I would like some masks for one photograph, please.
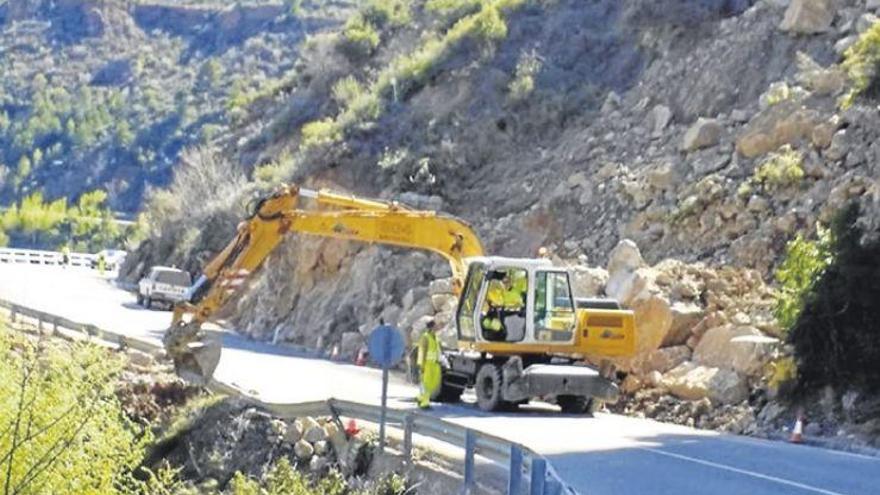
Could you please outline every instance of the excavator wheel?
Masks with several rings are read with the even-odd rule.
[[[492,411],[508,410],[511,404],[502,399],[502,389],[503,385],[502,368],[494,363],[485,363],[480,368],[477,374],[474,387],[476,392],[477,399],[477,403],[480,409],[487,412]]]
[[[182,324],[176,327],[171,327],[166,333],[163,339],[166,351],[173,360],[176,373],[185,380],[197,385],[208,385],[219,362],[221,354],[222,344],[220,337],[207,334],[196,327],[188,324]]]

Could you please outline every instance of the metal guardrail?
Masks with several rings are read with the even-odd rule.
[[[45,265],[63,265],[63,256],[60,252],[39,250],[34,250],[10,248],[0,248],[0,263],[38,264]],[[91,267],[96,255],[87,253],[69,253],[69,266],[92,268]]]
[[[471,493],[476,487],[476,468],[475,459],[477,455],[508,468],[509,472],[507,494],[521,495],[527,487],[529,495],[578,495],[577,491],[565,484],[544,457],[519,444],[460,425],[418,412],[388,408],[385,424],[403,432],[403,452],[406,462],[412,463],[413,439],[414,434],[435,439],[464,450],[463,483],[462,493]],[[302,403],[268,403],[247,395],[235,386],[212,379],[208,388],[215,392],[241,396],[281,418],[290,419],[305,416],[328,416],[354,418],[372,423],[379,423],[381,412],[381,407],[331,398],[327,400]],[[83,334],[88,338],[95,338],[115,345],[122,349],[129,348],[152,354],[162,349],[153,343],[133,338],[13,303],[0,299],[0,307],[6,310],[14,323],[22,317],[32,319],[40,331],[51,329],[53,335],[67,339],[74,338],[64,330]],[[528,484],[524,480],[524,473],[528,475]]]

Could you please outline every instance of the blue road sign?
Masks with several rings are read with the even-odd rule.
[[[383,368],[390,368],[398,364],[404,356],[404,340],[402,334],[396,328],[387,325],[383,325],[376,328],[370,335],[368,342],[368,350],[371,361]]]

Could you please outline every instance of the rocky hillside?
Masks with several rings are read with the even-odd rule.
[[[296,74],[244,107],[235,125],[179,171],[168,194],[158,194],[148,206],[154,233],[126,269],[132,279],[153,263],[176,263],[194,270],[227,241],[250,196],[287,181],[344,189],[453,213],[473,223],[492,255],[533,256],[542,245],[578,273],[580,293],[614,296],[636,310],[641,336],[639,357],[619,364],[629,392],[657,386],[683,399],[707,398],[717,404],[750,404],[749,415],[764,406],[752,393],[764,384],[766,365],[780,355],[784,331],[774,317],[775,270],[783,259],[787,243],[799,234],[809,238],[849,202],[859,203],[866,239],[877,235],[880,161],[877,64],[880,59],[879,4],[872,0],[546,0],[369,0],[338,29],[313,38],[301,46]],[[291,237],[269,260],[270,267],[230,312],[239,329],[252,336],[328,348],[341,342],[350,350],[381,320],[416,330],[427,315],[449,316],[450,304],[442,281],[449,269],[429,255],[332,241]]]
[[[299,45],[308,35],[336,25],[349,7],[343,0],[316,13],[313,2],[306,2],[293,14],[288,4],[166,3],[78,0],[10,0],[0,3],[0,66],[4,67],[0,81],[0,204],[10,204],[36,190],[49,200],[68,196],[72,202],[82,193],[101,188],[107,192],[112,209],[132,213],[140,209],[149,186],[167,186],[183,149],[213,140],[235,123],[241,109],[255,94],[275,85],[295,69]]]

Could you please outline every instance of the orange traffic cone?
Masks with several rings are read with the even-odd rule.
[[[803,417],[799,414],[796,421],[790,438],[790,442],[799,444],[803,442]]]
[[[358,434],[360,430],[357,426],[355,419],[351,418],[348,422],[345,429],[346,434],[350,436],[354,436]]]
[[[366,363],[366,354],[367,354],[365,349],[362,348],[358,351],[355,363],[358,366],[364,366]]]

